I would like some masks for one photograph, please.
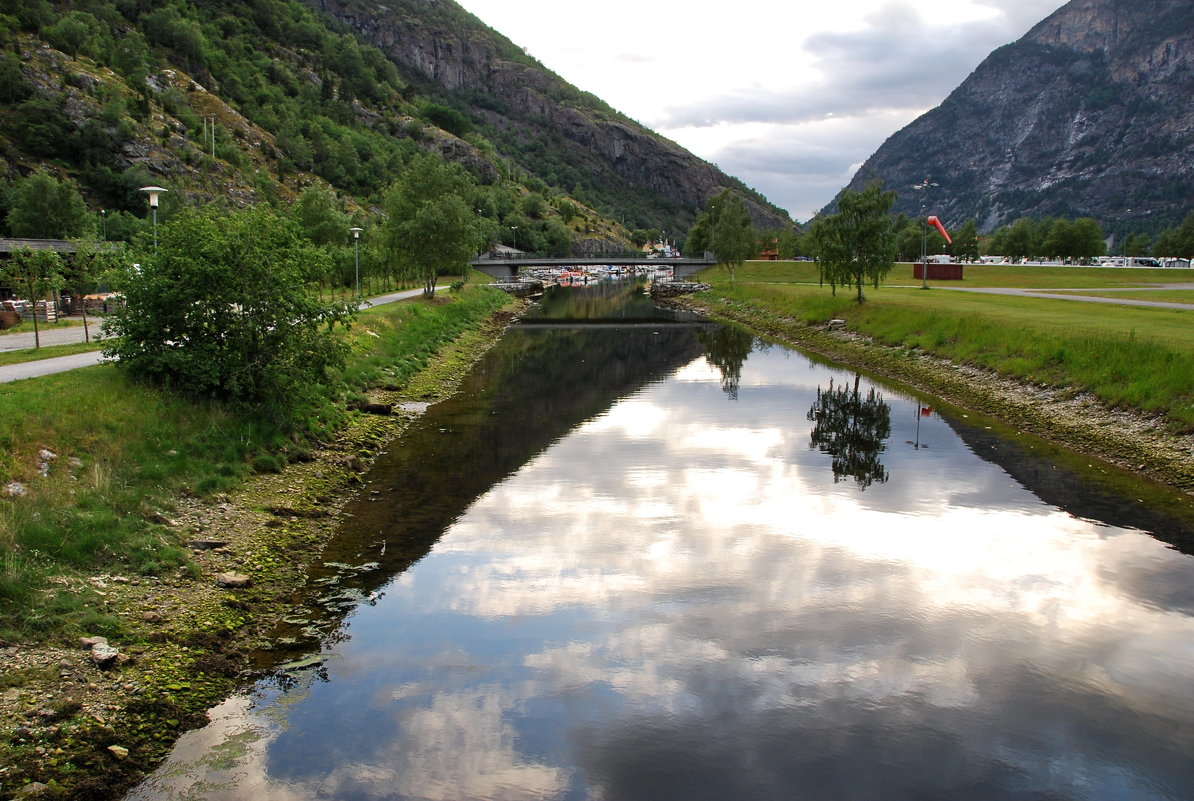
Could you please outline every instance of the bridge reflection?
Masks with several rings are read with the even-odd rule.
[[[627,252],[593,252],[577,254],[509,253],[485,253],[470,261],[470,266],[497,279],[516,279],[523,268],[554,268],[596,266],[639,266],[655,268],[671,267],[676,281],[688,277],[701,270],[718,264],[716,257],[712,252],[706,251],[665,258],[655,257],[649,258],[639,251]]]

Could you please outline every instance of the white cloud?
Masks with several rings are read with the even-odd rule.
[[[670,0],[607,0],[598,12],[587,12],[579,22],[572,8],[539,0],[466,0],[461,4],[579,88],[588,91],[758,189],[801,221],[809,218],[847,183],[851,174],[888,136],[943,100],[993,49],[1015,40],[1063,4],[1060,0],[928,0],[914,3],[873,0],[840,0],[831,4],[776,4],[760,0],[741,0],[729,5],[704,7]]]

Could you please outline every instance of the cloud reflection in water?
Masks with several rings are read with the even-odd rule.
[[[358,611],[329,676],[295,704],[267,695],[250,715],[280,714],[285,720],[250,757],[286,799],[793,798],[1194,798],[1194,771],[1183,756],[1194,752],[1194,629],[1185,592],[1194,579],[1191,560],[1144,535],[1075,518],[1046,506],[968,450],[939,419],[920,421],[933,449],[913,452],[891,444],[884,457],[890,480],[861,491],[850,482],[834,483],[827,456],[809,448],[809,408],[829,374],[777,349],[753,353],[742,369],[735,401],[722,390],[720,373],[699,359],[578,428],[478,500],[413,569],[391,584],[381,604]],[[909,402],[892,397],[892,442],[903,442],[915,420]]]

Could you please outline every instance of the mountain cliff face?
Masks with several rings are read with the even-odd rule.
[[[745,197],[757,225],[770,230],[791,225],[790,217],[756,192],[565,82],[450,0],[274,0],[197,0],[159,5],[121,0],[89,0],[87,4],[0,3],[0,147],[0,234],[10,235],[9,211],[23,177],[40,169],[76,185],[94,220],[72,220],[70,236],[94,226],[117,238],[135,237],[146,207],[141,185],[167,186],[163,214],[191,203],[291,203],[311,186],[332,191],[349,212],[375,216],[383,192],[418,154],[429,151],[464,165],[478,180],[476,207],[489,243],[545,250],[623,249],[663,230],[670,239],[682,238],[706,200],[728,187]]]
[[[526,167],[532,159],[541,164],[545,150],[552,149],[550,182],[583,196],[592,206],[604,208],[653,195],[665,198],[670,220],[656,218],[655,222],[673,230],[686,229],[709,198],[730,187],[745,195],[753,222],[762,228],[775,229],[792,224],[789,215],[705,161],[609,108],[601,101],[570,86],[450,0],[393,0],[384,6],[352,0],[305,0],[308,4],[328,14],[388,55],[412,83],[433,86],[454,106],[484,119],[500,152]]]
[[[1194,202],[1194,6],[1187,0],[1073,0],[1014,43],[996,50],[940,105],[889,138],[856,174],[849,187],[857,190],[877,178],[900,194],[894,210],[912,215],[935,213],[952,227],[974,218],[985,232],[1021,217],[1093,217],[1111,231],[1150,231],[1177,224]],[[938,184],[922,197],[910,187],[925,179]]]

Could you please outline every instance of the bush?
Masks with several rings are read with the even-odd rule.
[[[347,323],[353,312],[348,304],[322,304],[308,291],[307,284],[326,271],[326,255],[301,236],[295,223],[262,206],[244,210],[187,209],[174,216],[161,232],[159,252],[125,275],[122,288],[127,304],[106,322],[106,330],[119,338],[104,351],[135,376],[198,397],[211,397],[263,411],[277,423],[298,420],[318,401],[317,387],[326,381],[326,371],[343,363],[344,347],[331,333],[338,323]]]

